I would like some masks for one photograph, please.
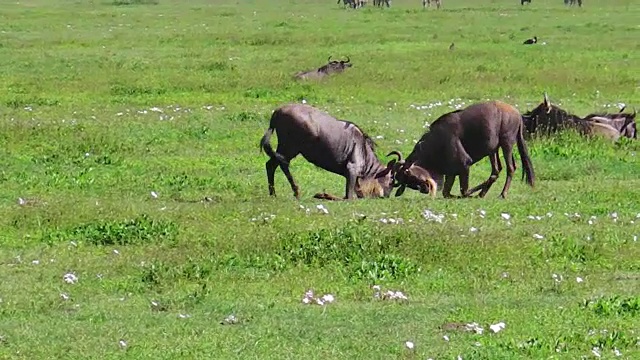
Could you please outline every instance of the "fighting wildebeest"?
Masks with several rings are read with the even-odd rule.
[[[337,60],[331,60],[332,56],[329,56],[327,64],[315,70],[303,71],[296,73],[294,77],[297,79],[320,79],[332,74],[339,73],[343,72],[346,68],[353,67],[348,56],[347,55],[346,60],[335,61]]]
[[[401,195],[407,186],[425,192],[430,192],[423,185],[426,179],[435,180],[436,184],[441,183],[444,176],[443,197],[452,197],[451,190],[456,176],[459,177],[461,196],[468,197],[479,191],[479,197],[484,197],[498,177],[502,167],[497,151],[502,150],[507,170],[507,177],[500,197],[506,198],[516,166],[513,154],[513,145],[517,144],[523,168],[523,177],[530,186],[534,186],[535,176],[533,166],[529,156],[523,135],[524,127],[521,115],[515,107],[500,101],[490,101],[474,104],[464,109],[444,114],[431,124],[430,130],[423,135],[405,161],[399,152],[394,152],[398,157],[398,163],[393,165],[394,187],[399,187],[395,196]],[[490,177],[479,185],[469,190],[469,168],[484,157],[489,157],[492,171]]]
[[[275,196],[274,179],[275,171],[279,165],[289,182],[295,197],[299,199],[300,195],[298,186],[295,182],[289,170],[289,162],[300,153],[308,161],[323,169],[346,178],[346,199],[357,197],[388,197],[392,189],[391,162],[386,166],[378,160],[374,152],[375,142],[354,123],[344,120],[339,120],[325,112],[308,105],[298,104],[289,104],[276,108],[271,117],[269,127],[260,141],[260,146],[270,158],[266,163],[266,170],[270,195]],[[270,144],[270,138],[275,130],[279,141],[275,152]],[[377,194],[365,193],[364,188],[377,190]],[[373,186],[364,184],[374,182]]]
[[[595,135],[602,135],[615,141],[621,136],[632,138],[636,138],[636,126],[635,119],[636,113],[632,114],[591,114],[583,119],[576,115],[569,113],[550,102],[545,92],[543,100],[537,107],[523,115],[526,130],[529,135],[538,134],[549,135],[568,128],[576,129],[579,133],[586,136]],[[617,130],[618,135],[612,131],[612,128]]]
[[[422,0],[423,8],[425,8],[432,5],[430,4],[433,2],[438,10],[441,6],[441,0]]]

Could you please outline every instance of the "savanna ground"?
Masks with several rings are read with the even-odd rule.
[[[497,199],[504,180],[504,172],[485,199],[436,200],[409,190],[400,198],[331,203],[311,198],[319,190],[344,195],[344,178],[324,172],[298,157],[291,168],[302,189],[302,201],[296,201],[281,171],[276,172],[277,199],[268,196],[264,164],[267,159],[257,146],[275,106],[303,100],[360,125],[377,140],[379,157],[396,148],[407,155],[427,123],[458,105],[498,98],[527,110],[538,104],[546,90],[553,101],[580,115],[625,103],[640,108],[640,4],[631,0],[586,0],[584,8],[566,8],[560,0],[536,0],[522,7],[517,0],[446,0],[442,11],[422,11],[419,1],[395,0],[391,9],[344,10],[332,0],[268,1],[112,1],[20,0],[0,4],[0,160],[0,358],[334,358],[384,358],[487,359],[613,357],[632,359],[640,357],[640,170],[638,141],[588,141],[570,134],[528,142],[538,181],[533,191],[520,180],[520,163],[508,200]],[[295,83],[291,74],[322,65],[329,56],[350,55],[354,68],[321,82]],[[324,307],[300,302],[307,288],[337,299]],[[374,299],[372,285],[405,293],[408,302]],[[472,184],[490,175],[486,159],[472,168]],[[455,323],[479,323],[485,330],[481,335],[450,328]],[[535,34],[546,45],[524,46],[520,43]],[[507,327],[494,335],[487,326],[503,321]],[[233,313],[237,324],[219,324]],[[322,203],[329,214],[316,209]]]

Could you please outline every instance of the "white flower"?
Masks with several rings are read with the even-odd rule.
[[[72,273],[68,273],[63,276],[63,280],[67,283],[70,284],[74,284],[78,281],[78,277],[74,274]]]
[[[405,343],[405,347],[410,350],[413,350],[414,348],[414,343],[410,341],[406,341]]]
[[[335,297],[331,294],[327,294],[322,297],[322,300],[327,303],[332,303],[335,299]]]
[[[592,353],[593,353],[595,357],[599,358],[601,357],[600,350],[598,347],[594,347],[593,349],[592,347]]]
[[[484,329],[477,324],[478,323],[473,322],[465,325],[465,329],[468,331],[472,331],[478,334],[482,334],[484,330]]]
[[[533,234],[533,236],[534,238],[539,240],[544,239],[544,236],[541,235],[536,233],[537,234]]]
[[[493,333],[497,333],[506,327],[505,323],[503,322],[499,322],[499,323],[491,325],[490,326],[491,331],[493,331]]]
[[[183,319],[188,318],[189,318],[192,316],[188,314],[179,314],[178,317]]]
[[[477,232],[478,230],[478,228],[474,227],[472,227],[468,230],[471,232]]]
[[[68,294],[64,293],[61,293],[60,295],[61,299],[67,301],[65,300],[69,300],[69,298],[70,298]]]
[[[576,282],[578,283],[582,283],[584,281],[583,278],[579,277],[576,277]]]
[[[124,339],[120,339],[119,341],[119,345],[121,348],[125,348],[127,347],[127,343]]]
[[[622,355],[622,353],[616,348],[615,347],[613,351],[615,356],[618,357]]]
[[[306,297],[305,296],[302,300],[302,303],[306,304],[310,304],[311,303],[311,299]]]
[[[327,214],[329,213],[328,209],[321,204],[318,204],[316,207],[318,211],[322,213]]]
[[[38,265],[40,263],[39,260],[33,260],[32,263],[34,265]]]
[[[451,340],[449,338],[446,334],[445,336],[444,334],[443,339],[448,342],[449,341]]]
[[[509,220],[511,218],[510,214],[506,213],[501,213],[501,217],[506,220]]]
[[[152,192],[150,193],[153,198],[158,198],[158,194],[154,191],[150,191]]]

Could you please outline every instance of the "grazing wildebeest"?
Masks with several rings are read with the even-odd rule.
[[[517,144],[523,167],[523,177],[529,185],[533,187],[535,178],[533,166],[528,154],[526,145],[523,135],[524,127],[521,115],[517,109],[510,105],[500,101],[491,101],[474,104],[462,110],[457,110],[443,115],[431,124],[429,131],[425,133],[414,147],[410,155],[403,161],[399,152],[394,152],[398,157],[398,164],[392,164],[394,176],[394,187],[400,186],[395,195],[400,196],[407,186],[425,192],[431,191],[418,184],[424,184],[426,179],[435,180],[436,184],[441,183],[444,176],[443,197],[451,197],[451,190],[456,176],[459,176],[461,196],[467,197],[480,190],[479,197],[484,197],[498,177],[502,167],[497,151],[502,150],[507,170],[507,177],[500,197],[506,197],[516,168],[512,148]],[[481,184],[469,190],[469,168],[484,157],[489,157],[492,171],[490,177]]]
[[[523,5],[525,3],[529,3],[530,5],[531,1],[532,0],[521,0],[521,5]]]
[[[422,0],[423,8],[425,8],[432,5],[431,4],[433,1],[438,10],[441,6],[441,0]]]
[[[269,126],[260,142],[260,146],[270,158],[266,163],[266,170],[270,195],[275,196],[274,181],[275,171],[279,165],[291,185],[295,198],[300,198],[299,189],[289,170],[289,162],[300,153],[308,161],[323,169],[346,178],[346,199],[371,195],[388,197],[392,189],[392,161],[386,166],[378,160],[374,152],[375,142],[354,123],[344,120],[338,120],[327,113],[308,105],[298,104],[288,104],[277,108],[271,117]],[[278,133],[278,145],[275,152],[270,144],[270,138],[274,131]],[[362,191],[365,187],[382,190],[377,194],[367,194]],[[376,182],[375,186],[365,186],[369,182]]]
[[[296,73],[294,77],[297,79],[319,79],[335,73],[339,73],[343,72],[346,68],[353,67],[348,56],[347,55],[346,60],[335,61],[337,60],[331,60],[332,56],[329,56],[327,64],[315,70],[303,71]]]
[[[575,129],[583,135],[587,135],[598,134],[603,135],[615,141],[620,137],[612,133],[611,128],[616,129],[621,137],[637,138],[635,119],[636,113],[632,114],[591,114],[584,118],[571,114],[555,105],[551,104],[545,92],[542,103],[532,110],[523,115],[526,130],[529,135],[538,134],[548,135],[569,128]],[[594,125],[595,123],[608,125],[609,126]]]
[[[567,4],[571,6],[577,3],[581,8],[582,4],[582,0],[564,0],[565,5]]]

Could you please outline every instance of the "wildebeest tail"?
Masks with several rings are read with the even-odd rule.
[[[265,132],[263,136],[260,141],[260,148],[263,149],[268,156],[273,159],[275,158],[280,164],[288,164],[288,161],[280,154],[274,151],[270,143],[270,139],[272,135],[275,130],[275,126],[274,128],[271,123],[270,126]]]
[[[527,184],[533,187],[535,180],[535,176],[533,166],[530,158],[528,152],[527,148],[523,134],[524,128],[524,124],[521,120],[520,124],[517,139],[517,145],[519,153],[521,158],[522,168],[523,173],[522,178],[526,180]]]

